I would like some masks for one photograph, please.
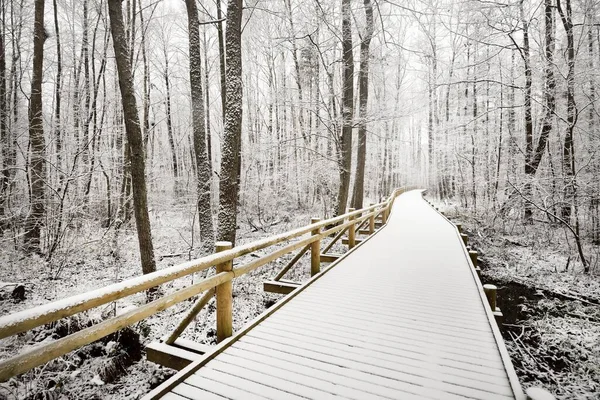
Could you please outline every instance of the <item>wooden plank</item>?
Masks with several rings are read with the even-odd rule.
[[[269,399],[279,399],[302,400],[306,398],[293,393],[289,388],[279,389],[267,379],[262,379],[254,374],[248,374],[242,369],[222,363],[216,362],[196,372],[193,376],[207,377],[212,380],[238,388],[253,394],[259,395]]]
[[[181,396],[193,400],[222,400],[227,398],[216,394],[190,385],[183,383],[176,388],[171,392]]]
[[[300,283],[294,283],[290,282],[278,281],[270,280],[272,281],[267,281],[263,282],[263,290],[266,292],[282,294],[288,294],[297,289],[300,285]]]
[[[300,335],[297,327],[290,327],[286,325],[278,325],[277,329],[270,327],[262,326],[256,331],[270,336],[278,336],[295,340],[303,340],[309,346],[329,346],[333,349],[344,349],[345,345],[347,353],[356,353],[370,356],[375,359],[379,358],[399,361],[403,361],[407,364],[424,366],[423,361],[430,359],[432,353],[435,352],[436,365],[431,366],[432,369],[445,368],[457,369],[453,373],[462,374],[463,372],[481,374],[488,376],[498,376],[498,372],[501,368],[500,364],[494,363],[490,365],[486,359],[470,358],[465,350],[461,355],[457,350],[445,348],[443,343],[420,345],[409,340],[394,343],[391,345],[383,339],[373,338],[367,338],[363,335],[350,333],[328,337],[324,335],[316,337],[323,332],[306,329],[305,339]],[[279,342],[286,343],[284,338]],[[493,381],[498,381],[494,377]]]
[[[451,338],[456,344],[465,345],[472,343],[481,343],[485,342],[493,346],[494,342],[493,337],[490,333],[480,338],[468,332],[468,330],[463,331],[449,332],[441,329],[437,329],[433,326],[423,326],[415,324],[416,321],[410,320],[387,325],[385,321],[381,322],[345,315],[332,316],[331,314],[325,316],[308,314],[302,315],[299,313],[286,313],[278,316],[278,319],[295,321],[299,323],[306,323],[310,325],[319,325],[327,327],[331,329],[344,328],[361,330],[373,334],[379,332],[388,332],[399,331],[414,332],[415,338],[420,337],[424,340],[443,340],[447,341]]]
[[[316,376],[320,379],[326,380],[333,383],[338,382],[343,379],[344,385],[357,389],[365,393],[364,399],[373,394],[384,398],[393,399],[423,399],[421,397],[385,386],[381,380],[374,382],[372,380],[372,375],[363,374],[358,371],[340,366],[301,356],[251,344],[238,342],[227,350],[232,353],[266,363],[282,370],[292,370],[301,373],[308,373]]]
[[[216,381],[197,375],[192,375],[186,379],[185,384],[214,393],[229,399],[238,400],[261,400],[265,397],[257,394],[220,382]]]
[[[273,336],[280,336],[295,342],[292,343],[305,343],[310,349],[332,355],[343,355],[356,360],[356,357],[365,357],[376,363],[380,361],[384,363],[390,362],[400,370],[409,371],[413,374],[426,377],[432,374],[439,374],[444,376],[444,381],[453,384],[471,387],[483,390],[489,390],[510,395],[511,390],[506,380],[499,378],[498,369],[490,369],[483,366],[463,363],[447,354],[435,352],[436,363],[430,363],[433,353],[430,349],[424,348],[419,349],[421,353],[400,352],[386,347],[384,343],[375,344],[371,343],[345,339],[341,341],[328,340],[324,337],[316,339],[313,335],[309,340],[293,333],[280,330],[260,330],[261,334],[265,332],[270,336],[263,336],[267,339]],[[488,372],[483,375],[482,371]]]
[[[399,355],[403,357],[411,357],[415,359],[426,359],[430,360],[434,359],[437,365],[439,364],[455,368],[459,367],[467,371],[471,371],[483,368],[482,372],[493,375],[501,374],[502,364],[492,359],[476,357],[471,357],[467,354],[463,353],[462,355],[455,351],[449,350],[438,350],[443,343],[439,342],[437,347],[434,351],[434,346],[415,345],[408,342],[402,343],[394,343],[388,347],[390,355]],[[267,332],[261,329],[256,331],[261,334],[280,344],[292,346],[292,341],[295,340],[293,346],[305,349],[312,349],[312,346],[326,346],[331,343],[314,343],[308,340],[303,340],[291,336],[280,328],[281,336],[272,332]],[[358,340],[360,336],[351,334],[343,338],[349,343],[353,341],[348,339]],[[373,343],[386,346],[385,340],[380,339],[373,339]],[[376,360],[378,355],[370,350],[370,357]],[[354,349],[350,349],[363,354],[367,350]],[[379,356],[379,358],[387,359],[387,356]],[[258,335],[248,336],[253,338],[258,337]],[[313,333],[310,329],[306,333]],[[353,353],[349,349],[347,353]],[[324,350],[327,352],[331,350]]]
[[[477,319],[471,319],[472,326],[468,326],[447,321],[440,321],[428,315],[419,314],[420,309],[410,310],[398,309],[396,314],[379,313],[367,307],[363,308],[358,305],[339,302],[339,304],[327,304],[319,305],[319,314],[323,317],[329,319],[333,317],[337,320],[342,321],[348,319],[371,324],[384,324],[389,328],[404,328],[408,327],[426,330],[442,331],[446,336],[458,335],[476,340],[482,337],[488,337],[490,342],[495,342],[486,320],[479,325]],[[315,302],[308,300],[301,303],[299,298],[292,306],[288,307],[286,311],[290,313],[312,317],[312,314],[307,307],[316,307]]]
[[[147,360],[163,366],[174,369],[179,370],[183,369],[193,361],[199,357],[199,354],[192,352],[161,342],[155,341],[146,346]]]
[[[215,346],[208,345],[199,343],[188,339],[183,338],[179,338],[171,345],[200,355],[212,352],[214,350]]]
[[[307,356],[318,357],[322,360],[325,359],[329,362],[371,374],[387,377],[398,381],[407,384],[407,388],[412,388],[412,393],[435,398],[452,399],[460,399],[464,400],[464,396],[475,398],[502,400],[510,398],[509,396],[467,387],[454,385],[445,382],[446,377],[442,374],[436,373],[432,371],[428,376],[420,376],[413,373],[410,369],[403,371],[396,363],[380,360],[374,361],[370,356],[349,355],[345,352],[338,352],[335,356],[327,353],[306,348],[306,344],[302,341],[293,341],[294,345],[303,346],[304,351]],[[246,337],[261,340],[264,336],[267,342],[276,342],[276,338],[272,337],[267,338],[263,335],[259,337],[253,335]],[[286,346],[290,346],[289,340]]]
[[[161,398],[164,400],[189,400],[189,398],[187,397],[182,396],[172,392],[167,394]]]

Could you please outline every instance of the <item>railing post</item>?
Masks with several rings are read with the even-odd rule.
[[[494,285],[490,284],[487,284],[483,285],[484,292],[488,300],[492,312],[496,312],[497,292],[497,287]]]
[[[471,260],[473,266],[476,272],[479,279],[481,280],[481,270],[478,265],[478,252],[476,251],[469,251],[469,256]]]
[[[217,305],[216,309],[217,329],[217,342],[220,342],[232,335],[232,282],[231,280],[217,286],[216,289]],[[233,270],[233,260],[230,260],[216,266],[216,274]],[[216,252],[221,252],[232,248],[232,243],[227,241],[220,241],[215,244],[216,248]]]
[[[319,239],[312,243],[311,244],[311,276],[317,275],[320,271],[320,245],[321,240]],[[311,235],[320,235],[320,227],[311,231]],[[311,225],[320,221],[320,219],[318,218],[311,218]]]
[[[461,233],[461,237],[463,241],[465,246],[469,245],[468,244],[468,235],[467,235],[463,233]]]
[[[355,239],[355,223],[352,223],[348,228],[348,245],[349,249],[351,249],[356,246],[354,245],[356,244]],[[350,216],[348,220],[352,221],[356,218],[354,216]],[[350,213],[355,211],[355,209],[353,208],[349,208],[348,211]]]
[[[469,255],[474,268],[478,269],[478,252],[476,251],[469,251]]]
[[[370,216],[369,221],[369,235],[371,235],[374,233],[375,229],[375,211],[373,210],[371,210],[372,215]],[[370,207],[374,206],[373,205],[371,202]]]

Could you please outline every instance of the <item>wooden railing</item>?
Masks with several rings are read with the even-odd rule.
[[[167,308],[205,292],[195,304],[167,340],[173,342],[215,293],[217,297],[217,336],[220,341],[232,334],[232,280],[246,274],[295,250],[302,249],[299,254],[275,277],[278,281],[300,258],[306,251],[311,250],[311,271],[313,275],[318,273],[322,255],[320,249],[322,239],[334,235],[334,240],[325,247],[324,254],[348,230],[348,245],[350,249],[356,244],[355,234],[365,225],[369,224],[369,231],[373,233],[377,216],[381,215],[382,223],[386,222],[395,197],[413,187],[405,187],[394,191],[385,201],[360,210],[350,210],[346,214],[322,221],[313,219],[309,225],[264,239],[232,248],[230,242],[217,242],[215,254],[118,283],[99,289],[5,316],[0,318],[0,339],[5,338],[144,291],[179,278],[216,266],[216,272],[194,284],[163,296],[146,304],[50,343],[40,345],[0,362],[0,381],[2,382],[79,348],[155,314]],[[289,241],[296,240],[249,263],[233,269],[233,260],[247,254]]]

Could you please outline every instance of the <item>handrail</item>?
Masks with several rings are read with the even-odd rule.
[[[311,233],[308,237],[298,240],[246,264],[227,272],[216,273],[190,286],[176,291],[128,312],[62,338],[50,343],[37,346],[25,352],[0,362],[0,381],[4,381],[82,346],[93,342],[107,335],[148,317],[173,305],[215,288],[264,265],[288,253],[311,244],[335,233],[360,223],[382,212],[389,213],[394,198],[410,188],[395,189],[391,196],[381,203],[266,238],[146,275],[134,278],[99,289],[60,300],[42,306],[0,317],[0,339],[34,328],[119,299],[196,272],[204,270],[214,265],[232,262],[235,258]],[[321,228],[334,225],[328,229],[321,232]]]
[[[73,296],[40,306],[5,316],[0,317],[0,339],[2,339],[75,314],[143,291],[188,275],[205,270],[213,266],[265,248],[303,235],[315,229],[319,229],[327,225],[335,224],[351,216],[357,215],[366,210],[371,210],[386,205],[387,201],[370,207],[299,228],[267,238],[236,247],[232,249],[207,256],[145,275],[133,278],[92,291]]]

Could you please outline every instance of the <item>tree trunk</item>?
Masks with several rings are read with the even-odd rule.
[[[145,166],[143,142],[137,108],[127,44],[125,40],[125,31],[120,0],[108,0],[110,23],[122,102],[131,168],[134,209],[143,274],[150,273],[156,271],[151,233],[151,229],[147,205],[147,196],[145,174]]]
[[[524,12],[524,0],[520,0],[520,11],[523,30],[523,45],[521,54],[524,62],[525,72],[524,116],[525,142],[526,142],[525,159],[525,171],[526,179],[524,191],[526,198],[532,199],[532,181],[535,175],[536,169],[533,164],[533,133],[532,110],[531,102],[532,90],[532,73],[530,61],[529,25]],[[530,225],[533,221],[533,212],[531,204],[525,201],[524,222]]]
[[[567,49],[566,53],[568,69],[567,78],[567,125],[564,140],[562,165],[564,185],[564,197],[563,204],[561,208],[561,217],[568,222],[571,217],[572,208],[576,197],[575,190],[575,159],[574,152],[573,133],[576,121],[575,82],[575,48],[571,4],[570,0],[565,0],[565,9],[562,9],[561,0],[557,0],[557,8],[563,24],[567,37]]]
[[[363,209],[364,185],[365,166],[367,147],[366,141],[367,137],[367,112],[369,89],[369,70],[370,44],[374,29],[373,20],[373,8],[370,0],[364,0],[366,23],[365,31],[362,38],[360,52],[359,91],[359,111],[357,161],[353,194],[351,203],[353,208],[358,209]]]
[[[41,252],[41,229],[44,222],[45,210],[45,187],[47,183],[45,159],[45,141],[43,128],[42,109],[43,48],[46,37],[44,26],[44,0],[35,0],[35,12],[33,43],[34,48],[33,57],[33,64],[31,82],[31,92],[29,110],[29,128],[31,175],[31,210],[25,222],[25,234],[24,239],[25,249],[29,251]]]
[[[178,184],[177,179],[180,175],[179,170],[179,166],[177,154],[177,150],[175,144],[172,122],[171,101],[170,79],[169,66],[169,58],[166,46],[166,43],[164,43],[163,51],[165,59],[165,66],[164,75],[166,94],[165,103],[165,107],[167,131],[169,146],[171,151],[171,155],[173,175],[175,179],[174,185],[176,194],[178,191]]]
[[[0,0],[0,11],[2,18],[0,30],[0,146],[2,146],[2,169],[0,175],[0,237],[6,228],[5,213],[5,209],[8,190],[8,186],[10,178],[8,161],[10,157],[9,153],[10,145],[10,138],[8,134],[8,100],[6,88],[6,67],[5,32],[6,23],[5,19],[6,9],[5,1]]]
[[[338,146],[339,189],[338,190],[337,207],[335,211],[336,215],[340,215],[345,213],[349,192],[351,168],[352,128],[354,105],[354,92],[353,85],[354,67],[352,37],[351,14],[351,7],[350,0],[342,0],[342,53],[343,63],[342,98],[342,131]]]
[[[206,149],[204,98],[202,88],[202,66],[198,12],[195,0],[185,0],[188,18],[189,58],[189,71],[190,77],[194,151],[197,170],[197,206],[200,230],[200,236],[203,243],[203,248],[208,251],[212,250],[214,239],[214,234],[211,207],[211,185],[210,166]]]
[[[226,37],[226,57],[225,125],[222,147],[222,156],[220,173],[219,226],[218,239],[222,241],[229,241],[235,244],[239,182],[240,147],[242,122],[242,102],[243,98],[242,87],[241,24],[243,9],[241,0],[229,0],[227,10]]]

